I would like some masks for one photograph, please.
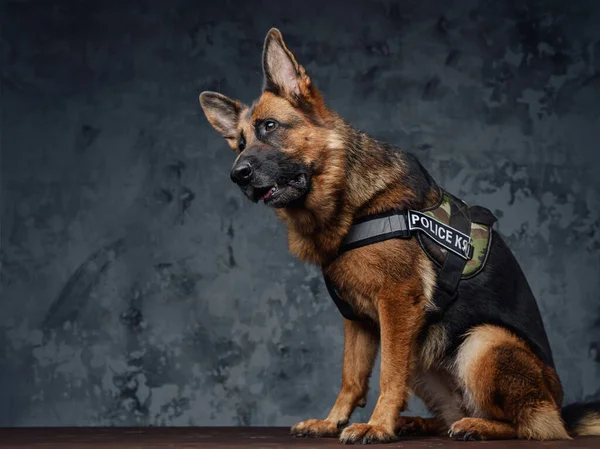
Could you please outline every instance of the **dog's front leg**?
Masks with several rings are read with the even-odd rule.
[[[380,394],[373,413],[368,423],[355,423],[345,428],[342,432],[340,438],[341,442],[355,444],[381,443],[388,442],[396,438],[395,432],[400,416],[400,412],[405,409],[408,396],[408,381],[411,355],[421,320],[421,316],[418,301],[412,299],[421,297],[419,292],[407,285],[397,288],[384,288],[382,292],[377,299],[377,306],[380,322],[381,354]]]
[[[373,327],[364,322],[344,320],[344,331],[345,335],[342,380],[342,385],[336,401],[331,411],[325,420],[311,419],[301,422],[293,426],[291,430],[292,435],[299,436],[322,437],[334,437],[339,435],[343,426],[347,423],[356,406],[365,406],[369,381],[379,344],[379,334]]]

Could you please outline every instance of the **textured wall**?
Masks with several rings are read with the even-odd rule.
[[[200,90],[216,90],[248,102],[260,94],[260,51],[266,30],[276,25],[333,107],[362,130],[414,151],[440,183],[468,201],[489,207],[501,217],[499,228],[525,269],[542,311],[568,401],[600,396],[600,159],[598,137],[600,106],[600,9],[596,1],[438,1],[366,2],[316,1],[264,3],[224,1],[208,2],[91,2],[14,1],[3,3],[2,70],[2,159],[0,361],[0,425],[286,425],[303,418],[325,416],[339,388],[343,338],[341,319],[327,295],[318,269],[299,263],[287,252],[284,229],[269,209],[249,204],[227,177],[234,155],[206,121],[196,100]],[[357,418],[367,418],[377,392],[377,370],[369,405]]]

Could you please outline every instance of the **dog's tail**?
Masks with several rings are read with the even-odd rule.
[[[595,402],[593,403],[577,403],[571,404],[563,408],[561,412],[562,421],[564,421],[567,432],[572,436],[600,436],[600,402]]]

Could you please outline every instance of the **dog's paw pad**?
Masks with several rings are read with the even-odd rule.
[[[468,426],[462,426],[460,422],[452,425],[448,431],[449,437],[455,440],[466,441],[480,441],[485,439],[479,432],[478,430],[472,427]]]
[[[337,437],[340,433],[340,429],[336,423],[330,421],[315,419],[310,419],[298,423],[291,428],[290,433],[296,437]]]
[[[345,444],[367,444],[386,443],[392,441],[395,437],[394,433],[387,430],[383,427],[374,425],[356,423],[358,424],[353,424],[343,430],[340,436],[340,441]]]

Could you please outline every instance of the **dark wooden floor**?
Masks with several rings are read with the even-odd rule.
[[[0,428],[0,448],[71,449],[134,449],[138,448],[151,449],[246,448],[301,448],[344,447],[335,439],[304,439],[290,437],[288,428],[241,428],[237,427],[223,428],[174,428],[149,428],[20,428],[12,429]],[[396,442],[384,446],[390,448],[450,448],[481,446],[486,449],[509,448],[589,448],[600,449],[600,438],[578,438],[572,441],[548,442],[509,441],[459,442],[444,438],[405,438]]]

